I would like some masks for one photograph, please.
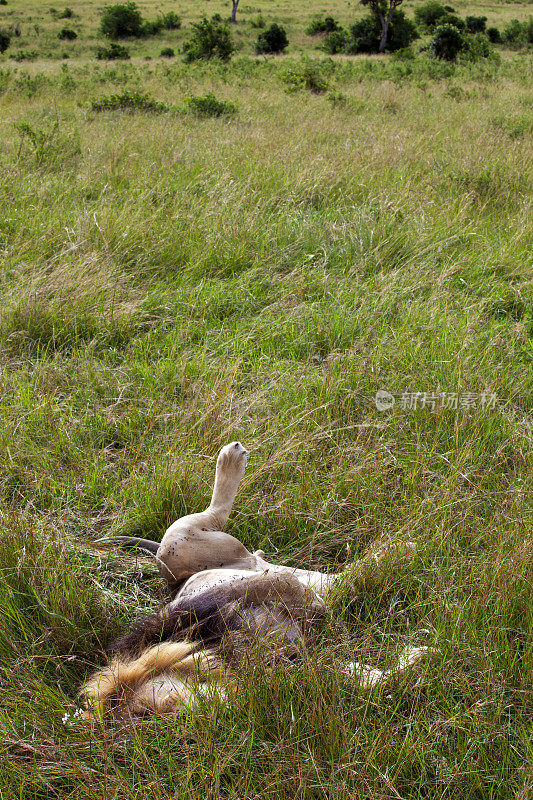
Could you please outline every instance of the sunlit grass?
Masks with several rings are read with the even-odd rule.
[[[50,63],[0,68],[0,487],[2,535],[0,542],[0,789],[5,798],[201,798],[527,798],[531,792],[532,551],[531,547],[533,342],[530,57],[506,54],[501,64],[447,65],[419,56],[413,62],[376,58],[325,60],[320,68],[329,87],[323,95],[286,91],[285,70],[302,67],[298,58],[262,61],[239,56],[228,65]],[[357,558],[376,540],[395,538],[417,542],[416,556],[352,573],[337,595],[325,630],[317,632],[310,661],[294,671],[266,675],[259,664],[243,679],[231,708],[207,704],[197,716],[89,730],[61,720],[76,709],[76,692],[108,643],[138,612],[156,608],[166,595],[152,563],[97,548],[93,540],[111,532],[159,539],[170,521],[209,502],[217,448],[237,437],[251,450],[250,464],[227,529],[253,549],[263,548],[271,560],[334,571]],[[339,663],[354,658],[386,667],[405,644],[429,644],[439,651],[420,676],[369,697],[339,674]],[[208,92],[239,107],[233,119],[200,119],[182,113],[92,112],[90,103],[105,94],[139,90],[173,108]],[[476,406],[401,408],[404,392],[474,394]],[[373,398],[380,387],[395,394],[395,408],[378,412]],[[481,394],[496,395],[494,406],[480,407]],[[23,0],[10,0],[9,10],[20,11]]]

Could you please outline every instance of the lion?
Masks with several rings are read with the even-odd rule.
[[[245,472],[248,454],[240,442],[231,442],[222,448],[217,459],[215,480],[211,502],[205,511],[184,516],[169,526],[160,543],[134,537],[115,537],[103,540],[147,551],[154,556],[160,573],[168,584],[173,597],[159,613],[138,619],[129,631],[108,647],[108,662],[87,680],[81,691],[85,704],[84,718],[88,720],[103,719],[109,716],[137,716],[150,713],[167,713],[194,708],[200,696],[212,693],[227,701],[240,670],[250,668],[249,652],[252,647],[259,651],[263,662],[294,664],[304,657],[310,646],[307,633],[326,612],[326,600],[345,573],[325,573],[269,563],[263,551],[250,552],[238,539],[224,532],[238,488]],[[362,689],[372,689],[420,662],[429,651],[428,647],[406,648],[392,669],[385,672],[355,661],[342,665],[343,674],[359,681]],[[378,558],[380,551],[375,551],[371,557]]]

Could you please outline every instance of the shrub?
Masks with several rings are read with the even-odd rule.
[[[512,20],[507,24],[502,33],[502,39],[505,44],[512,48],[521,48],[533,43],[533,17],[527,22],[521,22],[516,19]]]
[[[174,12],[169,12],[160,16],[156,20],[144,22],[142,29],[142,34],[148,36],[157,34],[164,30],[175,30],[181,28],[181,18]]]
[[[265,28],[265,21],[262,15],[260,13],[259,15],[250,21],[251,27],[257,29],[261,29]]]
[[[466,22],[456,15],[448,13],[439,19],[438,27],[445,25],[451,25],[455,27],[462,32],[466,32],[467,28],[466,26]]]
[[[74,30],[67,28],[63,28],[58,34],[58,39],[63,40],[67,40],[71,41],[77,39],[77,34]]]
[[[143,23],[142,16],[135,3],[131,1],[124,4],[120,3],[104,8],[102,12],[100,28],[101,33],[108,38],[114,39],[130,37],[139,37],[143,35]]]
[[[394,60],[403,61],[409,61],[415,59],[415,53],[412,47],[408,46],[409,47],[399,49],[393,52],[393,56]]]
[[[143,23],[141,35],[145,36],[149,36],[156,35],[163,30],[163,22],[161,17],[157,19],[152,21],[147,21]]]
[[[502,43],[502,37],[500,32],[498,28],[494,27],[489,27],[486,32],[490,42],[494,44]]]
[[[9,57],[18,62],[27,61],[33,61],[37,59],[38,55],[37,51],[33,50],[30,51],[20,50],[14,54]]]
[[[324,33],[330,33],[339,30],[339,25],[333,18],[328,16],[322,19],[318,18],[311,21],[311,22],[305,30],[305,34],[312,36]]]
[[[104,95],[97,100],[92,101],[91,105],[91,109],[98,112],[112,110],[138,110],[155,113],[162,113],[169,110],[168,104],[156,101],[147,94],[134,91],[127,90],[119,94]]]
[[[346,47],[346,52],[353,54],[358,53],[378,53],[381,36],[381,25],[377,14],[372,13],[351,25],[350,34]],[[389,28],[386,49],[390,52],[408,47],[419,35],[415,23],[406,17],[402,10],[394,10]]]
[[[381,33],[381,28],[378,21],[374,15],[367,15],[353,24],[350,29],[350,34],[346,51],[351,54],[360,53],[372,53],[378,50]]]
[[[26,122],[15,123],[15,128],[20,136],[19,156],[24,155],[25,159],[29,155],[36,166],[53,168],[70,163],[81,153],[80,141],[78,132],[70,130],[66,132],[61,131],[59,120],[55,119],[49,123],[39,127]]]
[[[330,92],[327,97],[327,99],[330,103],[333,108],[345,108],[348,104],[348,98],[344,93],[340,92]]]
[[[184,46],[185,61],[190,62],[200,59],[207,59],[218,58],[223,61],[228,61],[234,51],[229,29],[221,20],[219,15],[215,15],[209,22],[205,17],[198,23],[193,23],[193,33],[191,38]]]
[[[177,14],[172,11],[165,14],[161,17],[163,28],[169,30],[178,30],[181,26],[181,17]]]
[[[414,14],[416,23],[425,30],[432,31],[437,25],[441,17],[445,15],[449,7],[444,6],[436,0],[427,0],[429,1],[416,8]]]
[[[175,53],[173,49],[170,47],[166,47],[162,49],[160,53],[160,57],[171,58],[175,57]]]
[[[488,38],[485,33],[477,33],[470,36],[466,42],[465,53],[467,60],[475,62],[481,59],[489,58],[495,55],[494,51]]]
[[[128,49],[125,47],[116,43],[111,43],[110,47],[100,47],[97,49],[96,58],[99,60],[125,60],[130,59],[130,55]]]
[[[436,28],[434,37],[430,44],[430,49],[434,56],[439,59],[449,61],[455,61],[458,54],[465,48],[465,41],[462,33],[454,25],[446,24]]]
[[[68,19],[73,18],[74,14],[73,10],[69,7],[65,7],[65,8],[62,12],[58,14],[58,19]]]
[[[322,70],[322,64],[318,61],[304,60],[299,66],[288,69],[282,76],[283,82],[287,84],[288,91],[294,91],[304,89],[317,94],[325,92],[328,88],[328,84]]]
[[[478,33],[484,33],[486,30],[487,16],[467,16],[465,21],[468,32],[473,34]]]
[[[6,32],[0,30],[0,53],[2,53],[6,51],[10,44],[11,38]]]
[[[228,101],[221,101],[216,99],[212,92],[202,96],[193,96],[188,99],[187,104],[188,110],[196,116],[205,118],[210,117],[232,116],[236,113],[237,109],[236,105]]]
[[[3,6],[7,6],[8,4],[7,0],[0,0],[0,5]]]
[[[289,44],[285,29],[276,23],[272,23],[265,31],[258,36],[255,47],[256,54],[273,54],[283,52]]]
[[[330,55],[344,52],[346,47],[348,36],[345,30],[341,28],[339,29],[327,34],[324,38],[322,45],[322,50]]]

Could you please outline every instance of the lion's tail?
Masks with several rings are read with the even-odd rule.
[[[137,537],[129,536],[113,536],[111,537],[106,537],[96,540],[98,543],[105,544],[116,544],[128,549],[142,550],[155,556],[161,543]]]

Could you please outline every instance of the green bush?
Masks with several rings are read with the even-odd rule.
[[[151,36],[156,35],[163,30],[163,22],[161,17],[152,21],[143,22],[141,36]]]
[[[423,30],[432,31],[439,23],[440,18],[444,16],[447,12],[448,8],[442,5],[436,0],[429,0],[417,8],[414,11],[415,21]]]
[[[322,50],[330,55],[341,53],[345,52],[346,45],[348,38],[347,32],[344,29],[341,28],[325,35],[322,45]]]
[[[287,84],[288,91],[293,91],[305,89],[316,94],[325,92],[328,88],[328,83],[323,71],[323,65],[319,61],[306,59],[300,65],[290,68],[282,74],[282,81]]]
[[[332,108],[346,108],[349,102],[347,97],[344,93],[340,92],[330,92],[327,97],[328,102],[331,104]]]
[[[3,6],[7,6],[8,4],[7,0],[0,0],[0,5]]]
[[[339,30],[340,27],[333,17],[328,16],[324,18],[318,18],[311,21],[311,22],[305,30],[306,35],[314,36],[323,33],[331,33]]]
[[[430,44],[430,50],[435,57],[442,60],[451,61],[455,61],[459,53],[465,49],[465,40],[463,34],[454,25],[444,24],[436,28],[434,36]]]
[[[482,33],[477,33],[470,36],[466,42],[465,56],[467,60],[476,62],[482,59],[490,58],[495,56],[495,52],[491,45],[490,41],[486,34]]]
[[[394,60],[403,61],[412,61],[415,57],[415,53],[412,47],[408,46],[409,47],[399,49],[393,52],[393,56]]]
[[[237,110],[237,106],[229,101],[221,101],[216,99],[212,92],[202,96],[193,96],[188,99],[187,104],[188,110],[195,115],[203,118],[212,117],[231,116],[235,114]]]
[[[509,48],[521,48],[533,43],[533,16],[526,22],[522,22],[516,19],[511,20],[506,26],[502,33],[502,40]]]
[[[465,21],[468,32],[473,34],[478,33],[484,33],[486,30],[487,16],[467,16]]]
[[[66,132],[62,130],[58,119],[56,118],[40,126],[26,122],[17,122],[14,126],[20,137],[19,155],[26,160],[30,159],[38,168],[45,167],[53,169],[62,165],[71,164],[81,152],[79,133],[69,126]]]
[[[73,9],[69,7],[65,7],[65,8],[62,12],[58,14],[58,19],[69,19],[73,17],[74,15]]]
[[[126,91],[116,94],[105,95],[91,102],[91,110],[99,112],[103,111],[124,110],[138,110],[146,112],[159,113],[163,113],[169,111],[169,106],[164,103],[156,101],[147,94],[129,90]]]
[[[161,17],[163,28],[169,30],[178,30],[181,26],[181,17],[177,14],[172,11],[164,14]]]
[[[10,44],[11,38],[6,32],[0,30],[0,53],[2,53],[6,51]]]
[[[373,12],[352,25],[346,47],[346,52],[351,54],[362,53],[378,53],[381,36],[381,25],[378,15]],[[388,32],[386,50],[391,52],[408,47],[415,39],[419,38],[418,31],[413,21],[406,17],[402,10],[394,10]]]
[[[264,18],[260,13],[258,16],[251,20],[250,21],[252,28],[259,29],[264,29],[266,24]]]
[[[350,54],[363,53],[372,53],[378,51],[381,32],[381,28],[375,15],[367,15],[353,24],[350,29],[350,33],[346,48],[346,52]]]
[[[276,23],[272,23],[265,31],[258,36],[255,47],[256,54],[276,54],[284,51],[289,44],[285,29]]]
[[[77,39],[77,34],[74,30],[67,28],[63,28],[58,34],[58,39],[71,41]]]
[[[142,27],[142,35],[149,36],[158,34],[163,30],[175,30],[181,28],[181,18],[174,12],[169,12],[160,16],[155,20],[145,22]]]
[[[111,43],[110,47],[98,47],[96,54],[96,58],[99,60],[125,60],[130,59],[129,50],[125,47],[116,43]]]
[[[459,53],[462,61],[475,63],[481,60],[490,59],[497,64],[501,61],[500,57],[493,47],[488,37],[484,32],[470,35],[462,34],[463,40],[461,49]]]
[[[486,32],[490,42],[494,44],[502,43],[502,37],[500,32],[498,28],[494,27],[489,27]]]
[[[23,50],[21,49],[9,57],[17,62],[28,61],[33,61],[37,59],[38,55],[37,50]]]
[[[100,32],[108,38],[113,39],[132,37],[141,37],[144,33],[144,27],[141,13],[134,2],[130,2],[117,4],[104,8],[101,14]]]
[[[160,57],[171,58],[175,57],[175,51],[170,47],[166,47],[162,49],[160,53]]]
[[[200,22],[192,24],[193,32],[191,39],[185,44],[183,49],[187,63],[197,60],[217,58],[223,61],[229,61],[234,50],[228,26],[222,22],[219,15],[215,15],[210,21],[204,17]]]
[[[438,27],[445,25],[451,25],[455,27],[462,32],[466,32],[467,30],[466,22],[456,15],[454,14],[448,13],[439,19]]]

